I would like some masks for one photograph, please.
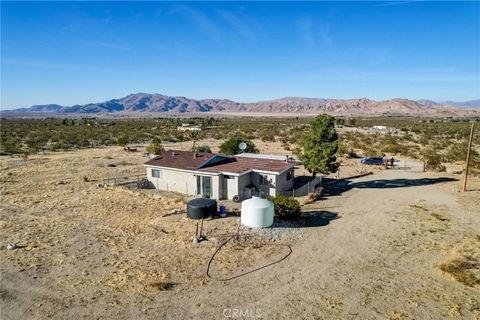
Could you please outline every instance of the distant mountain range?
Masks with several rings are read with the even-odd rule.
[[[137,93],[118,99],[114,99],[104,102],[70,106],[62,106],[57,104],[39,105],[14,110],[2,111],[2,113],[47,113],[68,115],[69,114],[122,114],[173,113],[245,113],[249,112],[260,113],[326,113],[334,115],[412,115],[435,116],[447,116],[480,115],[480,100],[461,102],[448,101],[444,102],[437,102],[430,100],[411,100],[398,98],[382,101],[371,100],[366,98],[356,99],[332,99],[289,97],[252,103],[241,103],[224,99],[207,99],[197,100],[184,97],[175,97],[159,94]]]
[[[480,108],[480,99],[476,99],[478,100],[473,100],[461,102],[449,101],[442,102],[443,105],[455,106],[461,108]]]

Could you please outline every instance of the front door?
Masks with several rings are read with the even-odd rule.
[[[199,195],[211,197],[212,195],[212,178],[209,176],[197,176],[197,194]]]

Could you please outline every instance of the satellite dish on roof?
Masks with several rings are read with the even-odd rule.
[[[246,143],[242,142],[241,142],[238,147],[239,147],[239,148],[243,153],[244,151],[247,147]]]

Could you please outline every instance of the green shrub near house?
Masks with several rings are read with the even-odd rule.
[[[275,216],[282,218],[295,218],[300,216],[301,211],[300,202],[296,199],[292,197],[283,196],[279,195],[274,197],[269,195],[268,200],[272,201],[274,205]]]

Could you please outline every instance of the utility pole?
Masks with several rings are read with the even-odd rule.
[[[471,128],[469,141],[468,145],[466,161],[465,168],[464,176],[463,191],[466,191],[467,185],[467,181],[468,173],[470,158],[471,148],[473,137],[474,127],[474,123],[472,123]]]

